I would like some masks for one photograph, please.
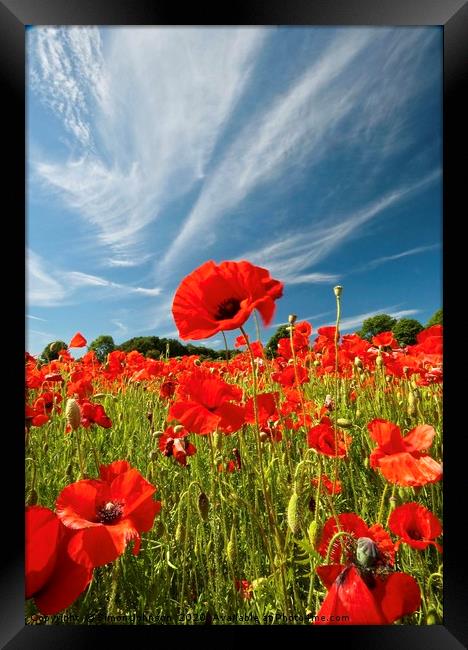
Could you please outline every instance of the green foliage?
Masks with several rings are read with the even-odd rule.
[[[68,348],[68,344],[63,341],[58,340],[53,342],[52,342],[47,345],[42,352],[40,357],[42,361],[47,363],[54,360],[58,359],[60,351]]]
[[[402,318],[394,325],[392,331],[395,338],[401,346],[414,345],[416,342],[417,336],[424,328],[420,322],[414,319]]]
[[[271,337],[267,343],[265,349],[267,357],[272,358],[276,356],[277,352],[277,346],[280,339],[289,337],[289,325],[281,325]]]
[[[425,327],[428,328],[434,325],[443,325],[443,309],[441,308],[435,312],[427,322]]]
[[[108,354],[115,350],[115,344],[112,336],[108,335],[101,335],[91,342],[89,346],[89,350],[93,350],[97,357],[100,362],[104,362],[106,359]]]
[[[136,337],[132,338],[118,346],[118,349],[128,353],[135,350],[150,358],[159,359],[161,356],[178,357],[190,355],[198,355],[203,359],[218,359],[223,352],[202,346],[198,346],[191,344],[184,345],[176,339],[168,338],[161,338],[154,336],[147,336],[145,337]],[[230,357],[237,353],[237,351],[229,351]]]
[[[379,314],[364,320],[362,328],[357,334],[370,341],[375,336],[383,332],[392,331],[397,322],[396,319],[387,314]]]

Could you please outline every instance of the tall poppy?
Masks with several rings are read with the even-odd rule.
[[[259,312],[265,325],[271,322],[275,308],[275,300],[282,296],[283,284],[272,278],[267,270],[245,261],[224,261],[218,265],[211,261],[207,261],[183,279],[175,294],[172,307],[173,316],[181,338],[194,340],[207,338],[221,331],[237,329],[245,323],[254,309]]]
[[[439,481],[442,477],[442,466],[425,452],[432,444],[436,432],[431,425],[418,425],[403,438],[399,426],[382,419],[375,419],[367,425],[371,436],[379,445],[370,454],[370,464],[372,468],[379,468],[383,475],[389,482],[403,486],[421,486]]]
[[[167,457],[173,456],[176,461],[183,466],[187,466],[187,456],[192,456],[197,452],[196,447],[185,438],[189,433],[185,428],[181,427],[176,431],[174,427],[167,427],[163,435],[159,437],[159,441],[158,443],[160,451]]]
[[[443,548],[433,540],[442,534],[442,526],[440,521],[433,513],[423,506],[415,502],[410,502],[402,505],[393,510],[389,519],[388,525],[391,531],[401,539],[397,543],[397,545],[403,542],[416,549],[423,550],[429,545],[434,545],[440,552]]]
[[[308,446],[323,454],[333,457],[345,457],[352,438],[346,435],[340,430],[335,431],[328,417],[324,416],[321,420],[321,423],[309,429],[307,436],[307,440]]]
[[[244,422],[245,408],[233,402],[242,399],[242,391],[237,387],[229,384],[205,371],[200,370],[180,379],[178,390],[178,398],[169,410],[169,417],[177,420],[190,432],[201,434],[208,434],[218,429],[229,434],[240,429]]]
[[[161,503],[152,499],[156,489],[125,461],[116,461],[108,466],[100,466],[100,480],[86,479],[69,485],[62,491],[57,500],[57,513],[62,522],[68,527],[77,531],[67,547],[70,555],[76,562],[95,567],[111,562],[124,553],[128,541],[135,540],[133,554],[138,555],[141,541],[140,533],[149,531],[153,525],[155,515],[160,511]]]
[[[43,615],[53,615],[69,607],[88,586],[92,578],[93,570],[91,565],[77,563],[71,556],[68,550],[68,546],[76,533],[62,524],[56,514],[47,508],[38,505],[26,507],[25,519],[25,594],[27,599],[34,598],[36,606]]]

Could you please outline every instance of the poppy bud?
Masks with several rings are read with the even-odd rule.
[[[234,524],[231,528],[230,537],[227,547],[226,554],[228,559],[231,564],[235,562],[237,555],[237,551],[236,536]]]
[[[176,529],[175,538],[176,542],[180,544],[183,544],[185,540],[186,535],[186,531],[184,525],[180,522],[179,522]]]
[[[200,359],[195,359],[194,364],[196,366],[201,366],[201,362]]]
[[[356,412],[356,418],[359,418],[361,415],[361,411],[358,409]]]
[[[164,432],[159,430],[157,431],[152,432],[152,436],[155,438],[158,438],[164,435]]]
[[[366,537],[362,537],[357,540],[356,557],[358,564],[365,568],[369,567],[374,565],[378,558],[378,551],[377,547],[374,542],[370,538]]]
[[[263,443],[267,442],[270,439],[267,433],[263,431],[261,431],[259,435],[260,441]]]
[[[407,409],[407,413],[409,417],[414,416],[416,412],[416,408],[415,399],[413,391],[410,390],[408,396]]]
[[[333,290],[336,297],[340,297],[342,293],[343,287],[339,285],[336,285]]]
[[[356,356],[354,360],[354,366],[358,368],[362,368],[363,366],[361,359],[357,356]]]
[[[308,536],[311,546],[315,548],[315,545],[317,540],[317,536],[318,528],[317,523],[314,519],[310,524],[308,528]]]
[[[406,497],[406,492],[404,488],[403,487],[399,487],[398,489],[398,493],[401,500],[404,501],[405,501]]]
[[[174,433],[177,434],[184,429],[183,425],[177,424],[179,425],[175,425],[173,428]]]
[[[159,518],[156,528],[156,537],[160,538],[161,537],[163,536],[165,532],[165,528],[163,523]]]
[[[397,504],[397,499],[393,496],[392,495],[389,499],[390,509],[392,511],[394,510]]]
[[[80,425],[81,420],[81,416],[80,409],[78,403],[75,399],[72,398],[67,400],[66,405],[65,412],[67,423],[73,431],[77,429]]]
[[[353,424],[349,419],[343,418],[338,418],[336,421],[337,426],[339,426],[346,429],[349,428],[351,428]]]
[[[201,518],[206,522],[208,518],[209,506],[210,508],[209,500],[206,494],[202,492],[199,496],[198,499],[198,508]]]
[[[158,451],[154,450],[152,450],[149,454],[149,458],[151,461],[155,461],[157,458],[159,454],[158,455]]]
[[[369,467],[369,460],[367,456],[364,460],[364,465],[366,469]]]
[[[300,520],[298,502],[298,493],[294,491],[289,501],[287,512],[287,517],[288,525],[293,535],[297,535],[300,531]]]
[[[293,314],[291,314],[288,316],[288,320],[289,324],[294,325],[297,319],[297,315]]]
[[[440,621],[438,616],[436,610],[432,608],[428,612],[426,619],[426,624],[429,625],[433,625],[440,624]]]

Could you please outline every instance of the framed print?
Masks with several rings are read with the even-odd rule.
[[[460,192],[463,170],[454,157],[463,146],[465,107],[457,97],[466,75],[468,9],[463,1],[364,4],[360,2],[276,5],[230,14],[179,13],[153,3],[3,2],[0,6],[9,175],[5,185],[16,227],[5,226],[5,251],[26,248],[26,265],[6,263],[6,304],[19,302],[25,325],[10,326],[5,348],[17,352],[5,371],[6,382],[21,386],[21,397],[3,402],[14,423],[5,439],[7,464],[18,469],[4,482],[8,545],[2,584],[2,647],[80,647],[92,637],[137,634],[150,643],[156,635],[243,634],[280,628],[322,642],[330,635],[358,647],[461,648],[468,643],[463,532],[464,421],[462,383],[464,284],[450,262],[464,262],[454,216],[463,214]],[[17,429],[25,407],[24,437]],[[25,375],[18,371],[25,353]]]

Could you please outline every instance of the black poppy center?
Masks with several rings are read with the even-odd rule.
[[[98,509],[97,513],[97,517],[99,522],[105,524],[109,524],[113,523],[120,518],[123,513],[123,503],[116,501],[110,501],[105,503]]]
[[[412,530],[408,530],[408,534],[410,538],[417,541],[422,539],[422,537],[419,531],[414,529],[410,529]]]
[[[228,298],[218,305],[215,315],[215,320],[225,320],[233,318],[237,314],[240,309],[240,301],[236,298]]]

